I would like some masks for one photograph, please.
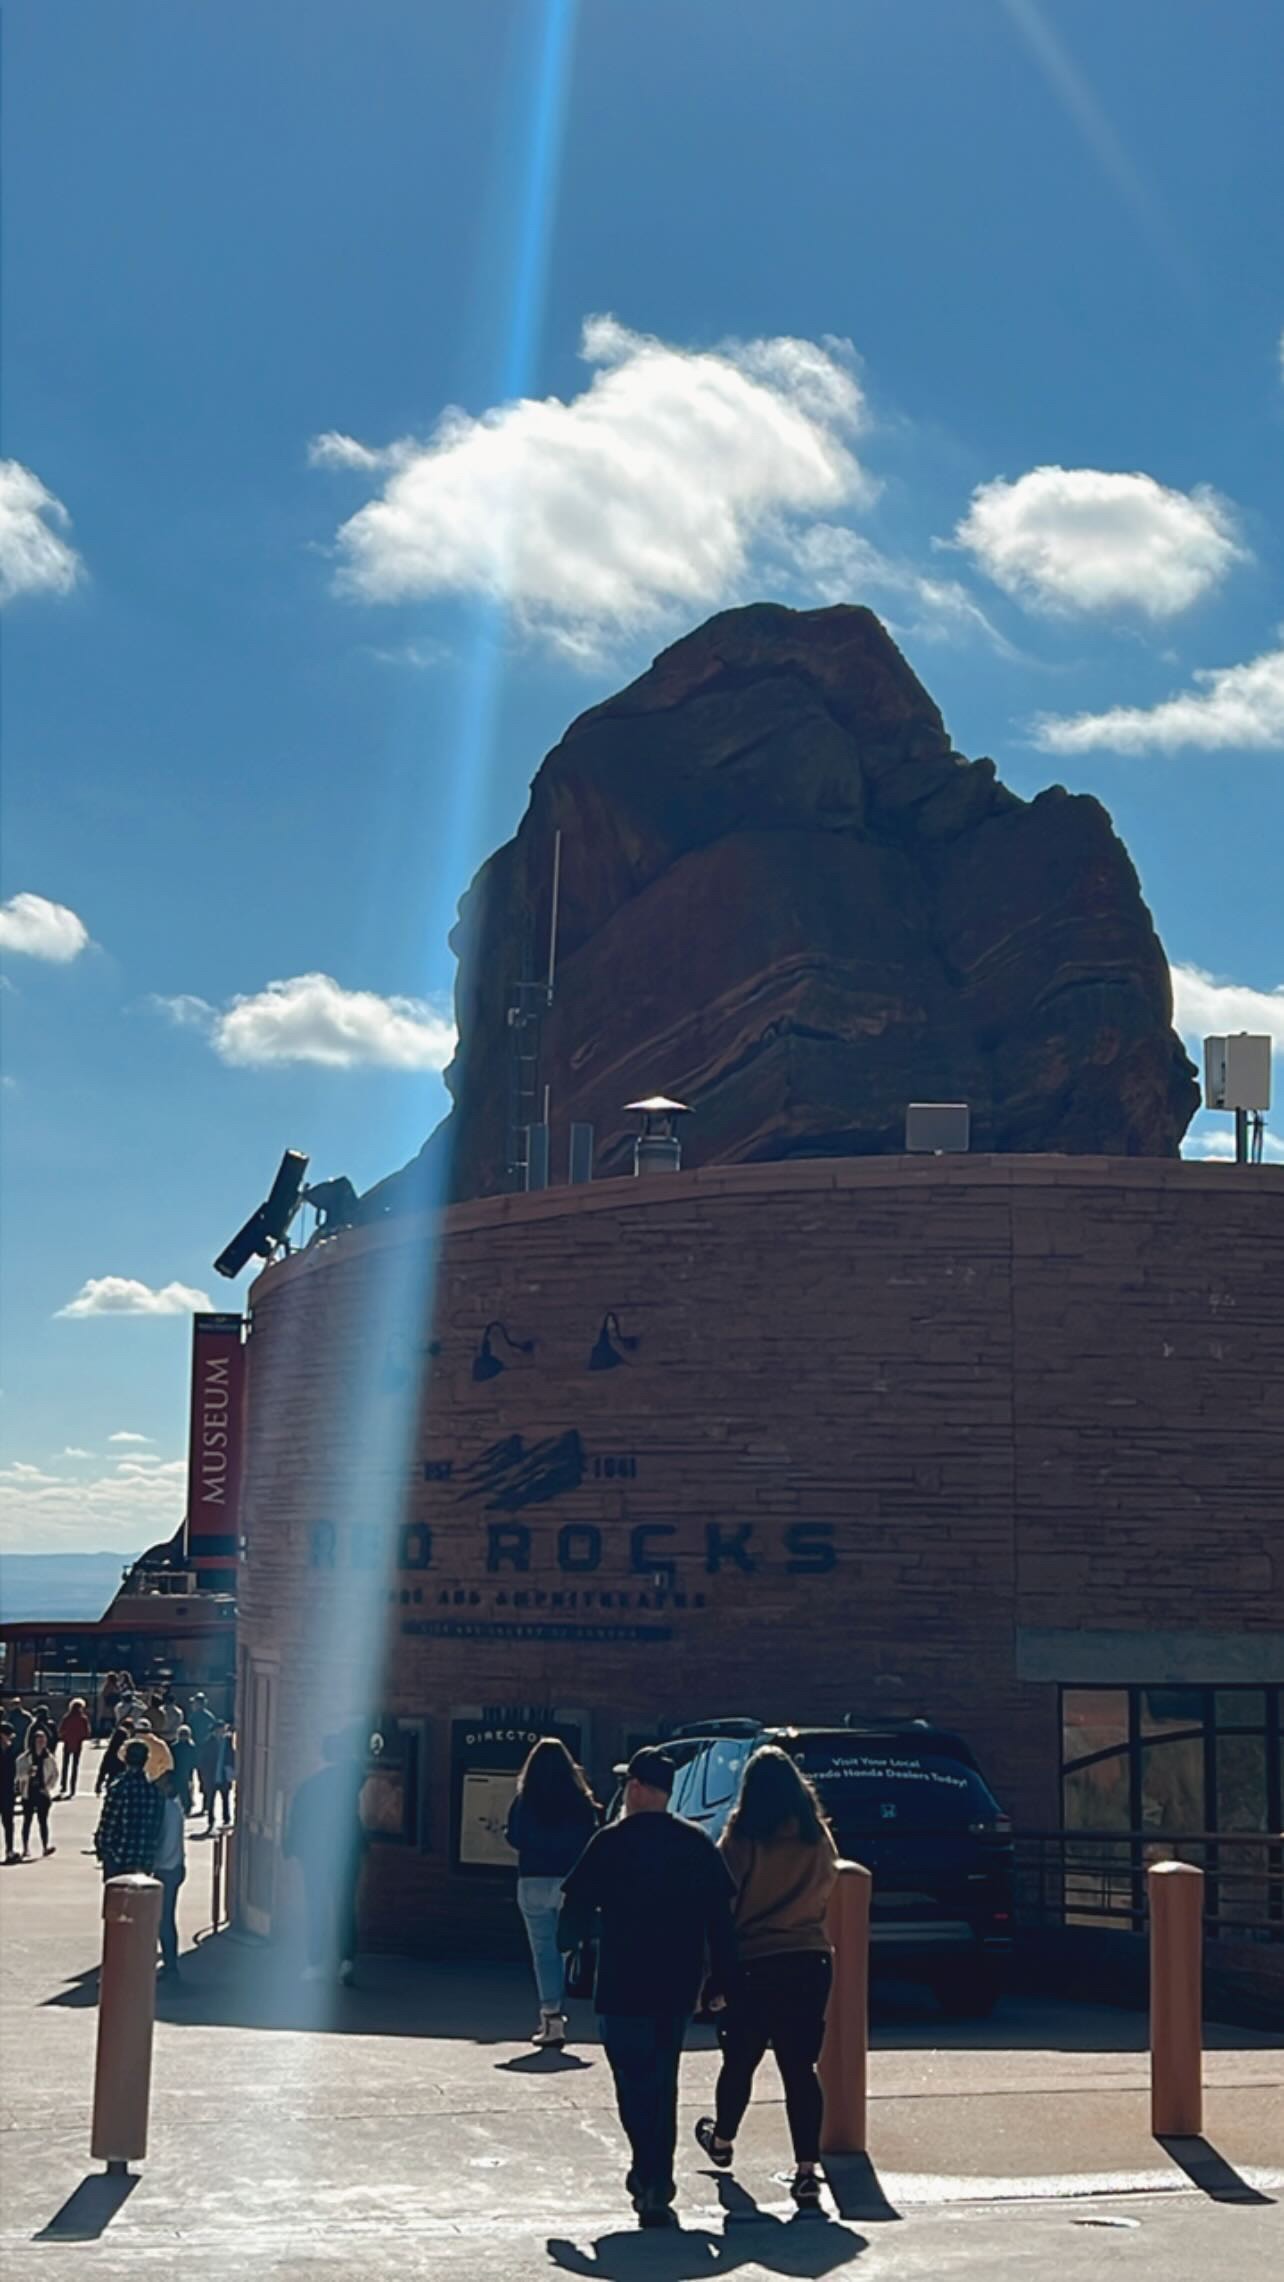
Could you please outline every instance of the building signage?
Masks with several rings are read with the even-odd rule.
[[[193,1319],[192,1387],[189,1437],[187,1523],[187,1559],[202,1589],[234,1590],[239,1550],[240,1491],[244,1444],[245,1351],[243,1318],[234,1314],[197,1313]]]
[[[455,1711],[451,1720],[453,1858],[456,1866],[464,1870],[514,1872],[517,1858],[506,1838],[506,1825],[520,1770],[533,1745],[544,1736],[558,1736],[577,1760],[583,1759],[587,1721],[581,1712],[529,1706],[495,1707]]]

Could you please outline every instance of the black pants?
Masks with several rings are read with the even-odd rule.
[[[214,1825],[216,1803],[221,1800],[223,1825],[228,1825],[231,1821],[231,1781],[215,1785],[203,1785],[203,1793],[209,1828],[212,1832]]]
[[[687,2015],[610,2015],[601,2015],[599,2025],[614,2080],[619,2117],[633,2152],[629,2186],[635,2194],[653,2189],[670,2201],[674,2193],[673,2165],[676,2137],[679,2066]]]
[[[7,1798],[0,1806],[0,1826],[3,1830],[4,1848],[7,1857],[15,1852],[15,1801]]]
[[[716,2094],[716,2136],[733,2141],[750,2100],[754,2076],[769,2044],[773,2048],[783,2087],[796,2162],[814,2162],[819,2158],[823,2099],[816,2068],[821,2048],[832,1973],[832,1958],[820,1951],[794,1951],[746,1965],[739,1985],[717,2028],[723,2061]]]
[[[82,1747],[63,1744],[62,1790],[68,1795],[75,1795],[77,1787]]]
[[[42,1788],[29,1790],[23,1802],[22,1833],[23,1851],[27,1850],[33,1820],[38,1820],[43,1847],[48,1848],[50,1804],[48,1795]]]
[[[329,1866],[305,1865],[308,1964],[315,1967],[332,1965],[336,1947],[340,1960],[356,1960],[358,1944],[357,1908],[362,1859],[361,1855],[343,1865],[337,1879]]]

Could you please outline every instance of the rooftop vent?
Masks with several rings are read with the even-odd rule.
[[[688,1106],[661,1096],[655,1096],[626,1105],[628,1112],[642,1116],[642,1129],[635,1142],[634,1167],[635,1177],[679,1171],[681,1167],[681,1144],[675,1120],[690,1113]]]

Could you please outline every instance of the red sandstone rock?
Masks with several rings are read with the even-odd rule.
[[[1173,1031],[1168,967],[1128,855],[1099,802],[1054,787],[1027,804],[998,782],[994,764],[953,753],[940,714],[873,613],[857,606],[800,612],[765,603],[721,614],[662,654],[637,682],[577,720],[540,768],[519,832],[485,864],[462,901],[457,929],[459,1050],[447,1078],[456,1106],[413,1163],[363,1199],[363,1216],[504,1190],[509,1154],[512,984],[546,966],[555,832],[563,833],[556,1000],[543,1022],[537,1082],[551,1088],[555,1177],[572,1119],[596,1125],[598,1175],[629,1168],[632,1124],[622,1105],[659,1089],[696,1107],[684,1139],[688,1164],[900,1151],[910,1099],[970,1101],[976,1150],[1173,1156],[1198,1101],[1194,1071]]]

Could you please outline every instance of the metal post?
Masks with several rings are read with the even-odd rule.
[[[1151,2131],[1157,2136],[1195,2137],[1202,2132],[1202,1964],[1204,1873],[1193,1865],[1170,1860],[1151,1866],[1147,1875],[1150,1921]]]
[[[104,1933],[90,2154],[114,2172],[146,2156],[155,2001],[156,1963],[162,1893],[160,1881],[138,1873],[107,1880],[103,1893]]]
[[[211,1921],[213,1933],[219,1932],[222,1921],[222,1898],[224,1890],[224,1866],[225,1830],[220,1830],[214,1837],[211,1852],[212,1881],[211,1892]]]
[[[833,1977],[819,2070],[824,2097],[822,2152],[829,2154],[864,2154],[867,2149],[867,2089],[870,1872],[859,1864],[842,1862],[830,1897],[827,1926],[834,1950]]]

